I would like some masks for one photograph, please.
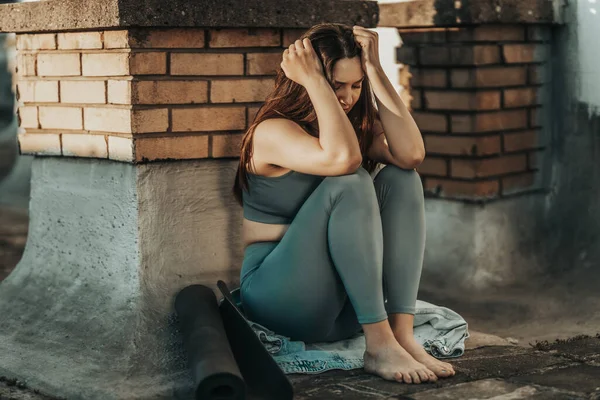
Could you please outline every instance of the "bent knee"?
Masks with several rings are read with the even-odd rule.
[[[378,182],[384,183],[388,185],[396,185],[400,186],[405,190],[415,189],[419,191],[423,190],[420,175],[413,169],[408,170],[400,168],[394,165],[386,165],[378,174],[375,179]]]
[[[367,191],[373,187],[373,181],[369,173],[364,168],[360,167],[356,172],[347,175],[331,176],[325,178],[322,183],[323,184],[339,191],[355,190],[359,192]]]

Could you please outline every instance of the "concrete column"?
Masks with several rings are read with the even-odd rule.
[[[18,58],[19,141],[21,154],[34,154],[29,235],[24,257],[13,273],[0,284],[0,375],[16,378],[53,395],[84,399],[177,397],[189,395],[190,381],[171,316],[173,295],[181,288],[194,282],[214,286],[219,278],[236,285],[242,256],[240,237],[241,210],[231,194],[241,136],[272,86],[281,53],[303,30],[322,20],[374,27],[377,16],[376,3],[363,1],[306,2],[284,1],[207,2],[173,1],[166,10],[162,1],[104,0],[82,2],[75,0],[54,1],[0,6],[0,31],[17,32]]]

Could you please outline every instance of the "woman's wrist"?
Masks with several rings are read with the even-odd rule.
[[[316,76],[310,78],[305,82],[304,86],[307,91],[310,91],[317,88],[321,88],[324,86],[330,87],[327,81],[324,76]]]
[[[381,65],[379,64],[371,64],[367,63],[365,66],[367,78],[371,81],[375,79],[382,78],[386,77],[385,73]]]

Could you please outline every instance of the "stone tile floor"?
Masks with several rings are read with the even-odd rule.
[[[336,371],[313,376],[303,375],[290,375],[296,393],[295,400],[330,399],[359,400],[378,399],[382,400],[401,399],[427,400],[446,399],[537,399],[541,400],[576,399],[600,399],[600,335],[578,336],[564,340],[536,342],[532,345],[518,346],[509,344],[507,340],[497,336],[472,331],[472,336],[467,342],[468,349],[463,357],[452,361],[457,371],[457,375],[434,384],[410,385],[388,382],[359,370],[349,371]],[[9,274],[20,258],[26,241],[27,229],[27,215],[19,210],[0,208],[0,281]],[[20,382],[0,376],[0,400],[49,400],[55,398],[44,395]]]

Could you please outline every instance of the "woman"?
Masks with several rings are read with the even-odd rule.
[[[366,341],[365,370],[389,380],[418,383],[455,375],[452,366],[428,355],[413,337],[413,320],[423,258],[425,234],[422,184],[414,168],[424,159],[424,145],[418,128],[383,71],[379,62],[377,34],[361,27],[336,24],[321,24],[313,27],[285,50],[273,92],[268,96],[244,138],[234,192],[244,208],[243,236],[246,246],[241,274],[241,299],[248,317],[280,334],[305,342],[334,341],[350,337],[363,329]],[[373,180],[370,175],[377,163],[387,164]]]

